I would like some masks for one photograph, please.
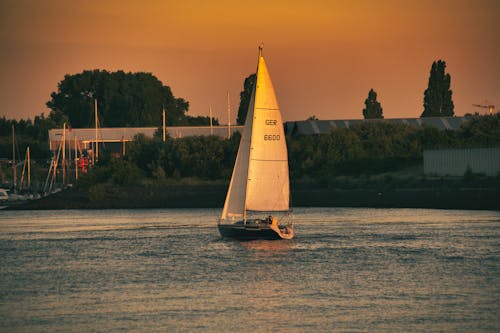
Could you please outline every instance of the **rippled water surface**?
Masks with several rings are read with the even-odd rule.
[[[220,210],[124,210],[0,212],[0,332],[59,332],[118,331],[163,332],[171,331],[314,332],[500,332],[500,212],[407,209],[311,208],[294,210],[296,237],[293,241],[260,241],[240,242],[221,239],[215,225]]]

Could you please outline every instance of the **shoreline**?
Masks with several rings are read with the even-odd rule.
[[[381,190],[373,189],[335,189],[297,186],[291,188],[291,207],[356,207],[379,208],[420,208],[482,210],[500,210],[500,191],[495,188],[397,188]],[[134,209],[157,208],[223,208],[227,189],[227,185],[169,185],[167,186],[146,186],[124,187],[102,186],[97,193],[91,191],[85,192],[73,189],[68,189],[44,198],[8,205],[5,210],[49,210],[72,209]]]

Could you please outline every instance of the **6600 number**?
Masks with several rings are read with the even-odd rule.
[[[280,140],[280,135],[278,134],[267,134],[269,135],[264,135],[264,140],[267,141],[276,141]]]

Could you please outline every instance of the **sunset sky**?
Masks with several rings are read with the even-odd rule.
[[[419,117],[423,110],[423,93],[427,86],[431,64],[438,59],[445,60],[450,74],[456,115],[486,110],[472,107],[473,103],[490,103],[500,107],[500,0],[459,0],[379,1],[333,0],[329,1],[299,0],[278,1],[266,0],[240,1],[207,0],[193,1],[149,0],[145,1],[119,0],[98,1],[86,0],[0,0],[0,116],[19,119],[50,112],[45,105],[65,74],[75,74],[87,69],[99,69],[150,72],[171,88],[175,96],[190,101],[189,115],[207,115],[210,105],[221,123],[226,123],[226,93],[230,93],[234,121],[244,78],[255,71],[259,45],[264,42],[264,53],[285,120],[301,120],[313,115],[320,119],[362,119],[362,109],[370,88],[376,90],[385,118]]]

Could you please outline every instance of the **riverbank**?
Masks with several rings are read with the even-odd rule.
[[[312,186],[297,185],[292,187],[291,202],[292,207],[364,207],[387,208],[418,208],[463,209],[500,210],[500,191],[495,187],[475,188],[442,186],[430,188],[388,188],[384,189],[368,188],[345,189],[312,187]],[[87,191],[83,191],[76,189],[69,189],[37,200],[33,200],[7,207],[6,209],[15,210],[83,209],[158,208],[222,208],[227,190],[227,185],[216,184],[212,185],[124,186],[103,186]]]

